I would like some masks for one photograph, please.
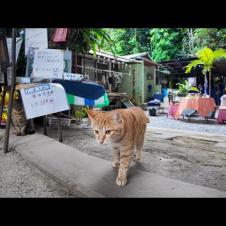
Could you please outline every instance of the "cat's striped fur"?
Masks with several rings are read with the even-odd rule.
[[[30,120],[27,120],[26,118],[24,108],[21,99],[17,100],[14,100],[13,103],[11,120],[12,122],[12,133],[18,136],[24,136],[28,134],[32,134],[35,132],[33,128],[32,130],[30,123]]]
[[[106,144],[111,143],[113,151],[112,159],[112,163],[113,167],[119,167],[118,174],[116,181],[116,185],[123,186],[127,184],[127,173],[129,166],[129,164],[133,154],[133,150],[135,150],[136,158],[137,161],[141,161],[141,155],[145,132],[146,130],[146,124],[150,121],[142,109],[137,107],[133,107],[126,109],[119,109],[108,112],[101,112],[90,110],[88,111],[88,115],[91,120],[92,128],[97,140],[101,144]]]

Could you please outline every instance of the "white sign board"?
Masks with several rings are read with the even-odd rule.
[[[38,50],[36,49],[34,53],[33,72],[33,73],[32,77],[51,78],[56,78],[61,79],[63,78],[64,64],[64,51],[56,49],[48,49]]]
[[[25,31],[25,55],[29,54],[28,53],[29,47],[31,47],[39,49],[44,49],[48,48],[48,41],[47,32],[47,28],[26,28]]]
[[[79,80],[82,80],[84,77],[84,75],[82,74],[66,73],[64,73],[64,80],[81,81]]]
[[[31,88],[20,89],[20,91],[26,116],[27,120],[28,119],[34,118],[50,114],[67,110],[69,110],[69,107],[65,91],[62,85],[58,84],[49,83],[47,84],[41,84]]]

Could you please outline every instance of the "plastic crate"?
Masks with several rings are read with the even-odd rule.
[[[51,126],[58,126],[58,118],[54,117],[48,117],[48,125]],[[65,118],[60,118],[61,126],[66,127],[70,127],[71,123],[71,119]]]

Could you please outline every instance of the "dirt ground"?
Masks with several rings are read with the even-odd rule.
[[[214,188],[219,190],[226,191],[226,152],[225,148],[215,147],[216,142],[203,139],[190,138],[182,134],[175,137],[165,136],[167,132],[157,132],[153,129],[146,132],[143,154],[143,162],[136,166],[142,170],[154,173],[171,178],[177,179],[194,184]],[[111,161],[111,147],[108,145],[101,145],[97,143],[90,128],[63,128],[63,143],[75,148],[90,155],[92,155]],[[54,139],[58,139],[57,128],[52,127],[48,127],[48,135]],[[38,130],[42,133],[42,130]]]

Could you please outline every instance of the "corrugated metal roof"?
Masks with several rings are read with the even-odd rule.
[[[151,59],[148,53],[149,52],[142,52],[144,53],[139,53],[128,55],[126,55],[122,56],[122,57],[130,59],[135,58],[146,56],[147,56]]]
[[[110,59],[115,60],[122,62],[129,63],[141,63],[140,61],[133,59],[128,59],[124,57],[114,55],[114,54],[108,52],[102,51],[96,51],[96,55],[99,56],[105,57]],[[91,50],[88,52],[93,55],[95,53]]]
[[[152,60],[148,52],[142,52],[144,53],[139,53],[128,55],[122,56],[125,58],[130,59],[134,59],[142,61],[144,61],[146,65],[153,66],[159,66],[161,65],[157,63]]]

